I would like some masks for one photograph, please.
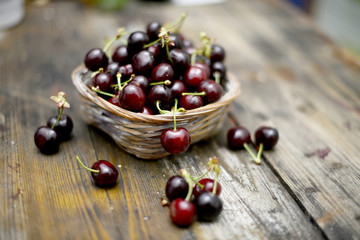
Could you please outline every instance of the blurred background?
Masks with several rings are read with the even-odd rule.
[[[347,49],[359,57],[360,57],[360,0],[281,0],[286,4],[290,4],[303,13],[308,16],[318,25],[319,29],[325,33],[334,41]],[[21,22],[25,14],[23,3],[40,7],[52,1],[70,1],[68,0],[0,0],[0,30],[12,27]],[[165,4],[184,5],[205,4],[218,4],[227,0],[77,0],[88,6],[96,8],[103,11],[121,11],[129,1],[155,2],[162,2]]]

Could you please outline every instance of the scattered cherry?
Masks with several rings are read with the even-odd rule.
[[[58,116],[53,116],[49,118],[47,122],[47,126],[51,128],[53,126],[55,127],[53,128],[58,134],[59,140],[62,141],[66,140],[70,138],[73,127],[73,122],[70,116],[67,115],[63,113],[58,121]]]
[[[198,197],[202,192],[213,192],[214,184],[214,180],[209,178],[203,178],[198,182],[199,184],[195,184],[193,191],[194,197]],[[220,184],[218,183],[217,182],[217,186],[216,193],[215,194],[219,196],[221,192],[222,189]],[[200,184],[204,187],[202,189],[199,185]]]
[[[266,126],[262,126],[255,131],[255,141],[256,145],[260,146],[260,144],[264,144],[263,145],[264,150],[270,150],[277,144],[279,137],[279,135],[277,129],[270,127]]]
[[[237,150],[244,149],[244,144],[249,144],[251,141],[251,136],[249,132],[245,127],[241,126],[230,128],[227,134],[227,139],[228,145],[230,149]]]
[[[181,198],[185,199],[185,198],[187,195],[189,188],[189,186],[186,180],[182,176],[176,175],[168,179],[165,189],[165,194],[169,201],[172,201],[177,198]]]
[[[36,145],[42,153],[47,154],[52,154],[58,152],[60,143],[60,140],[58,135],[56,131],[50,127],[44,126],[40,126],[36,131],[34,136],[34,140]]]
[[[91,175],[97,185],[103,187],[114,185],[117,181],[119,175],[118,171],[115,167],[111,162],[105,160],[101,160],[97,161],[93,164],[91,168],[86,167],[82,162],[78,156],[76,156],[77,161],[79,162],[82,167],[89,171],[91,171]]]
[[[222,202],[219,197],[211,192],[202,192],[194,199],[194,203],[196,208],[196,215],[201,219],[207,221],[211,221],[213,220],[221,213],[222,209]]]
[[[182,227],[186,227],[190,225],[194,220],[196,211],[195,206],[192,202],[188,201],[185,200],[181,198],[178,198],[171,202],[169,211],[171,220],[178,226]]]

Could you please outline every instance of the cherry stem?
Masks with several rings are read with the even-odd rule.
[[[123,87],[122,88],[121,79],[122,75],[119,71],[116,75],[117,79],[117,83],[119,88],[119,91],[121,91]]]
[[[218,179],[219,173],[218,171],[215,171],[215,175],[213,189],[212,193],[215,194],[216,194],[217,188]]]
[[[190,174],[184,169],[180,169],[180,172],[187,182],[189,187],[189,189],[187,195],[185,199],[185,201],[190,201],[192,195],[193,189],[192,180]]]
[[[169,49],[169,45],[167,41],[166,44],[166,50],[168,58],[171,63],[172,65],[173,63],[173,61],[170,55]]]
[[[164,27],[169,30],[172,28],[176,27],[177,25],[177,28],[172,32],[178,33],[183,23],[187,16],[187,13],[183,12],[179,19],[174,22],[169,24],[165,24],[165,26]]]
[[[144,49],[149,47],[160,41],[161,41],[162,38],[159,38],[155,40],[154,41],[144,45],[143,47]]]
[[[163,84],[167,85],[171,85],[171,81],[170,80],[167,80],[163,81],[150,83],[151,86]]]
[[[64,108],[65,107],[62,107],[58,109],[58,117],[56,121],[51,127],[51,129],[53,129],[59,121],[61,118]]]
[[[244,145],[244,147],[252,157],[258,165],[259,163],[260,165],[260,163],[257,158],[257,157],[250,148],[248,144],[246,143],[244,143],[243,147]]]
[[[93,91],[101,94],[107,96],[111,97],[115,97],[115,95],[107,92],[102,91],[97,88],[92,86],[91,89]]]
[[[100,171],[101,170],[96,170],[88,167],[84,165],[78,156],[76,156],[77,161],[79,162],[81,166],[87,170],[95,173],[99,173]]]
[[[261,164],[261,155],[263,151],[264,146],[263,143],[260,143],[258,152],[256,160],[258,160],[256,162],[257,164]]]
[[[206,171],[200,176],[195,178],[196,181],[204,177],[209,171],[208,169],[207,171]]]
[[[197,53],[195,49],[191,56],[191,66],[194,66],[196,62],[196,59]]]
[[[206,92],[204,91],[196,93],[186,92],[182,93],[183,96],[188,95],[201,96],[205,96],[206,94]]]
[[[175,102],[173,114],[174,120],[174,131],[176,131],[177,130],[176,125],[176,120],[177,106],[178,102],[177,98],[175,98]]]
[[[197,184],[202,190],[204,187],[204,186],[198,182],[197,178],[192,178],[194,177],[190,176],[193,182],[195,182],[196,186]]]
[[[103,52],[107,52],[112,44],[118,39],[121,37],[121,34],[117,34],[116,36],[106,43],[106,44],[103,49]]]
[[[215,82],[219,84],[220,84],[221,79],[220,78],[220,72],[217,71],[214,73],[215,77]]]
[[[156,106],[160,114],[164,114],[171,113],[171,112],[166,110],[162,110],[160,107],[160,102],[162,101],[158,100],[156,102]]]

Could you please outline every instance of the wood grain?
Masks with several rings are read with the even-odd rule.
[[[359,179],[360,92],[359,71],[336,57],[335,45],[321,34],[308,19],[278,1],[261,1],[230,0],[223,4],[189,7],[175,7],[169,3],[161,4],[130,1],[121,12],[100,12],[95,9],[85,7],[77,1],[54,1],[42,7],[27,6],[26,19],[21,25],[0,35],[0,208],[0,239],[359,239],[360,200]],[[80,99],[71,82],[70,75],[73,69],[81,63],[87,50],[102,45],[102,39],[113,34],[117,27],[124,26],[130,30],[142,29],[149,20],[171,21],[185,10],[189,16],[182,29],[197,42],[199,31],[205,31],[227,49],[227,68],[240,79],[243,91],[232,107],[231,114],[217,136],[195,144],[185,154],[163,158],[156,161],[142,161],[120,150],[110,138],[95,128],[86,125],[80,113]],[[221,198],[224,204],[223,212],[215,222],[195,222],[190,228],[178,228],[170,222],[167,208],[160,206],[166,180],[184,167],[195,176],[205,168],[208,158],[214,155],[220,159],[221,169],[220,181],[223,187]],[[72,107],[67,112],[73,119],[75,124],[72,139],[61,144],[59,153],[49,156],[40,154],[33,143],[33,134],[38,126],[45,124],[46,119],[57,112],[49,97],[64,89]],[[280,133],[280,141],[274,150],[264,153],[262,166],[255,165],[245,151],[230,151],[226,145],[226,132],[235,123],[245,125],[252,133],[260,125],[276,126]],[[114,188],[102,189],[95,186],[89,173],[75,161],[76,154],[88,165],[98,159],[107,159],[118,167],[120,174],[118,183]]]

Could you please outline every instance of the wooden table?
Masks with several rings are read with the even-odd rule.
[[[21,25],[0,34],[0,48],[0,239],[309,239],[360,239],[360,66],[357,61],[323,35],[308,18],[282,2],[275,0],[229,0],[225,4],[185,7],[176,7],[168,3],[157,3],[131,1],[119,12],[103,12],[88,8],[76,1],[54,1],[42,7],[27,5],[25,21]],[[106,135],[85,123],[80,114],[80,98],[72,84],[70,76],[73,69],[82,63],[84,55],[90,48],[102,46],[105,36],[111,36],[117,27],[124,26],[130,30],[142,30],[149,20],[172,21],[184,11],[189,14],[182,31],[196,40],[200,31],[204,31],[227,49],[226,63],[229,70],[237,76],[242,86],[242,93],[233,104],[228,118],[217,136],[193,145],[185,154],[163,158],[156,161],[142,161],[124,152]],[[195,175],[205,168],[209,157],[215,155],[220,159],[223,209],[218,219],[212,222],[195,222],[188,228],[179,228],[172,224],[167,209],[161,206],[166,180],[183,168]],[[62,144],[57,154],[48,156],[39,153],[32,138],[37,127],[45,124],[49,116],[56,113],[56,106],[48,99],[60,90],[66,91],[71,107],[67,112],[75,122],[72,139]],[[264,153],[261,166],[255,165],[246,151],[232,151],[227,148],[226,133],[234,122],[246,126],[252,133],[261,125],[275,126],[279,131],[280,139],[275,149]],[[76,162],[75,155],[79,155],[88,165],[98,159],[107,159],[116,165],[120,172],[119,182],[114,188],[102,189],[94,185],[89,173]]]

